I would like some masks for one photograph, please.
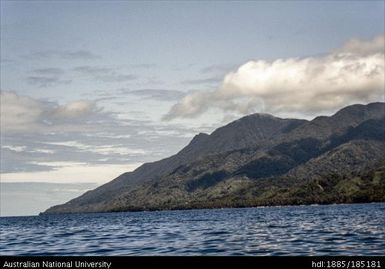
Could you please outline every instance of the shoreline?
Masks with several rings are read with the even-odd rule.
[[[381,204],[385,204],[385,201],[381,201],[377,202],[368,202],[364,203],[360,202],[354,203],[327,203],[321,204],[317,203],[305,204],[299,204],[277,205],[255,206],[233,207],[228,207],[194,208],[190,208],[168,209],[141,210],[114,211],[90,212],[68,212],[46,213],[42,212],[38,215],[22,216],[0,216],[0,218],[9,218],[16,217],[14,218],[23,217],[38,217],[54,215],[67,215],[90,214],[100,214],[123,213],[128,213],[133,212],[131,213],[142,212],[159,212],[182,211],[205,210],[216,210],[239,209],[245,209],[268,208],[282,208],[293,207],[328,206],[335,206],[352,205]]]

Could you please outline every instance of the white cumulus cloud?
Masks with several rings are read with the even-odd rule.
[[[31,127],[36,125],[38,119],[43,113],[45,109],[43,104],[36,100],[32,98],[25,96],[20,96],[12,92],[2,91],[1,94],[1,127],[8,129],[23,129],[27,127]]]
[[[365,103],[373,101],[382,101],[384,97],[384,36],[380,36],[368,41],[356,40],[348,41],[343,47],[326,55],[314,57],[277,59],[272,61],[259,60],[246,62],[236,70],[227,74],[224,78],[220,87],[210,92],[196,92],[186,96],[173,106],[163,119],[168,120],[176,118],[191,118],[199,115],[212,108],[220,109],[226,112],[236,112],[240,114],[247,114],[257,112],[270,113],[281,116],[291,116],[295,115],[312,116],[322,113],[330,113],[344,106],[354,103]]]
[[[84,100],[73,101],[66,104],[60,105],[56,103],[44,101],[26,96],[19,95],[14,92],[8,91],[1,91],[1,121],[2,131],[33,131],[40,130],[47,131],[47,128],[59,128],[66,123],[65,128],[68,128],[68,121],[73,125],[83,124],[83,126],[88,118],[97,116],[99,117],[103,116],[99,107],[97,107],[95,102]]]
[[[371,40],[367,40],[353,39],[349,41],[341,48],[336,51],[339,52],[348,52],[357,54],[362,55],[368,55],[378,53],[384,53],[385,44],[385,40],[384,36],[378,36]]]
[[[96,107],[96,106],[95,102],[86,100],[77,100],[79,101],[74,101],[62,106],[57,107],[53,112],[55,117],[61,117],[68,118],[81,116],[89,114],[94,112],[98,112],[100,109]]]

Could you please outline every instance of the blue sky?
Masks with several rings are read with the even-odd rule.
[[[68,100],[80,97],[82,93],[92,93],[97,88],[106,88],[99,84],[88,80],[70,84],[63,82],[51,90],[37,89],[21,79],[34,69],[52,67],[69,69],[78,66],[86,65],[122,68],[124,74],[137,76],[136,80],[115,83],[107,86],[138,88],[146,86],[155,88],[162,81],[165,87],[186,91],[194,87],[183,85],[182,81],[205,79],[215,75],[201,73],[202,69],[214,65],[235,67],[251,59],[270,59],[290,57],[301,57],[326,53],[354,37],[368,39],[384,32],[383,18],[384,2],[334,1],[301,1],[265,2],[261,1],[233,2],[176,2],[84,1],[34,1],[30,3],[26,1],[2,2],[2,40],[1,47],[2,57],[15,62],[3,63],[2,80],[2,88],[16,90],[38,97],[60,97]],[[53,51],[87,52],[92,56],[76,59],[57,59],[57,57],[37,57]],[[208,86],[195,84],[196,87]],[[152,78],[154,83],[147,83]]]
[[[343,106],[359,102],[383,101],[383,63],[384,1],[214,1],[179,1],[1,1],[1,89],[2,93],[1,168],[1,182],[92,183],[101,184],[145,162],[157,160],[172,155],[186,145],[197,132],[211,132],[216,128],[243,115],[255,112],[265,112],[284,117],[301,117],[310,119],[319,114],[331,114]],[[342,86],[340,82],[330,86],[326,94],[323,82],[337,76],[353,83]],[[353,76],[342,67],[354,66],[364,62],[366,67]],[[309,71],[326,69],[313,76],[309,78]],[[299,90],[297,80],[302,80],[303,89]],[[367,78],[368,71],[376,75]]]

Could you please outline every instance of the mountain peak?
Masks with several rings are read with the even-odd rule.
[[[242,117],[234,121],[229,123],[230,124],[236,122],[240,122],[250,120],[282,120],[281,118],[273,116],[273,115],[266,113],[254,113]]]
[[[332,135],[338,135],[350,128],[355,127],[365,121],[371,119],[377,120],[385,117],[385,103],[381,102],[374,103],[371,103],[366,105],[358,104],[348,106],[341,109],[331,116],[318,116],[306,124],[304,124],[283,138],[285,140],[290,140],[311,137],[319,139],[325,139]]]
[[[205,133],[200,133],[196,135],[195,135],[191,141],[190,141],[189,145],[194,145],[200,143],[201,143],[206,139],[210,136],[209,135]]]
[[[114,180],[67,203],[47,210],[48,213],[67,212],[85,212],[118,211],[151,209],[190,208],[237,206],[254,206],[260,204],[286,204],[332,202],[341,202],[341,188],[349,182],[343,178],[360,172],[364,169],[377,169],[377,164],[385,161],[383,153],[385,149],[384,122],[385,103],[372,103],[367,105],[355,105],[347,107],[330,116],[318,117],[311,121],[278,118],[268,114],[251,114],[217,129],[209,135],[204,133],[197,134],[186,147],[173,156],[156,162],[144,164],[133,172],[123,174]],[[376,198],[371,196],[378,189],[383,189],[384,183],[372,180],[367,174],[356,174],[369,182],[355,186],[354,189],[372,184],[372,188],[366,193],[358,193],[348,192],[345,201],[351,201],[364,197],[369,201],[385,201],[385,192]],[[326,192],[318,192],[320,184],[324,187],[332,187]],[[329,194],[334,192],[335,196],[331,200]]]
[[[194,139],[198,139],[209,136],[208,134],[204,133],[202,133],[202,132],[194,136]]]
[[[383,116],[385,113],[385,103],[383,102],[373,102],[375,103],[370,103],[366,105],[360,104],[356,104],[345,107],[336,112],[332,117],[340,119],[344,118],[349,117],[349,119],[353,119],[356,118],[357,120],[361,120],[364,118],[375,116]]]

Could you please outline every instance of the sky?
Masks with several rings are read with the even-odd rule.
[[[199,132],[211,133],[214,129],[242,116],[253,113],[269,113],[281,117],[294,117],[310,119],[318,115],[330,115],[348,104],[384,101],[384,1],[214,1],[27,1],[1,1],[1,185],[1,215],[35,214],[50,206],[77,196],[79,192],[107,182],[124,172],[133,170],[144,162],[155,161],[177,153]],[[29,197],[41,197],[44,201],[31,202]]]

